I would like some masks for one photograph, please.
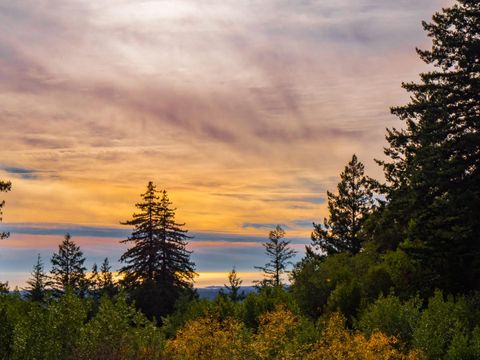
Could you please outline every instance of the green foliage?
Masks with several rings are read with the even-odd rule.
[[[120,295],[114,302],[107,297],[102,297],[98,311],[94,317],[83,327],[79,337],[75,353],[75,359],[83,360],[98,359],[116,359],[120,360],[135,359],[160,359],[163,349],[163,336],[160,331],[154,324],[147,320],[145,316],[137,311],[134,307],[128,305],[124,295]]]
[[[26,305],[18,296],[12,295],[0,295],[0,360],[9,359],[13,350],[13,342],[15,326],[27,310]]]
[[[422,302],[418,297],[412,298],[404,303],[397,297],[391,294],[388,296],[379,298],[373,303],[369,305],[362,311],[356,324],[357,328],[369,336],[375,331],[379,331],[388,336],[394,336],[405,343],[410,344],[415,330],[420,319]]]
[[[434,296],[429,300],[428,307],[423,313],[413,336],[413,344],[417,347],[423,350],[429,359],[440,359],[448,350],[452,343],[456,349],[451,351],[458,351],[461,342],[465,340],[461,339],[468,335],[469,327],[469,308],[464,298],[460,298],[456,301],[451,297],[445,300],[441,291],[436,291]]]
[[[191,294],[182,294],[176,302],[174,307],[175,311],[162,319],[162,329],[168,339],[174,337],[178,329],[182,327],[187,321],[195,319],[205,315],[207,313],[210,306],[210,301],[203,299],[199,299],[196,297],[192,297]]]
[[[355,281],[344,283],[339,283],[335,288],[329,295],[325,309],[326,313],[340,312],[346,316],[349,320],[356,315],[356,314],[361,302],[361,290],[359,286]]]
[[[314,319],[320,316],[326,303],[329,294],[331,290],[326,278],[322,276],[319,270],[322,263],[320,260],[310,257],[297,264],[292,273],[292,278],[293,282],[291,288],[292,295],[304,314]]]
[[[375,265],[369,267],[368,270],[362,279],[363,298],[363,302],[369,303],[373,301],[382,295],[387,294],[394,285],[387,268],[383,263]]]
[[[344,302],[347,290],[355,291],[355,287],[350,285],[354,277],[352,258],[346,254],[338,254],[330,256],[323,260],[310,258],[299,264],[292,274],[293,283],[292,286],[292,293],[295,299],[304,313],[313,318],[317,318],[324,312],[330,296],[335,290],[337,285],[344,288],[338,290],[335,296],[337,298],[331,300],[330,309],[336,309],[339,302]]]
[[[71,291],[67,291],[65,295],[56,302],[52,303],[46,308],[31,302],[31,308],[27,316],[21,319],[15,328],[13,347],[13,359],[41,359],[52,360],[69,359],[76,347],[76,343],[81,333],[83,326],[87,319],[87,312],[89,308],[89,304],[79,298]]]
[[[465,334],[457,333],[452,340],[452,342],[445,357],[446,360],[454,360],[458,359],[467,360],[476,360],[480,359],[480,327],[476,327],[471,334]]]
[[[164,340],[160,329],[146,319],[144,315],[136,311],[134,307],[127,304],[125,297],[121,295],[115,302],[106,297],[101,300],[97,311],[92,313],[92,301],[80,298],[70,290],[65,295],[56,301],[48,303],[41,303],[21,300],[17,297],[9,296],[0,298],[0,349],[1,359],[21,360],[28,359],[57,360],[76,359],[136,360],[160,359],[163,353]],[[88,313],[93,315],[89,320]]]
[[[262,314],[273,311],[277,306],[279,304],[284,304],[287,308],[295,313],[299,313],[299,309],[290,293],[286,291],[283,287],[265,287],[260,289],[257,293],[249,293],[242,304],[240,316],[242,320],[248,328],[257,329],[259,325],[258,320]]]
[[[291,288],[293,296],[304,314],[316,319],[324,312],[342,311],[347,316],[349,321],[355,316],[359,306],[363,303],[373,300],[383,292],[387,293],[391,283],[383,270],[378,268],[376,264],[380,261],[375,254],[365,251],[353,256],[345,253],[328,256],[324,259],[307,259],[297,265],[292,275],[293,284]]]

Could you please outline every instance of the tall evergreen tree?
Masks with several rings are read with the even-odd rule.
[[[44,266],[40,254],[38,254],[37,258],[37,262],[34,266],[31,274],[31,278],[27,282],[28,287],[25,289],[27,292],[27,296],[30,300],[39,302],[43,302],[46,296],[47,288],[50,284],[47,274],[44,271]]]
[[[11,182],[7,182],[3,181],[0,180],[0,192],[7,192],[11,190]],[[3,199],[0,203],[0,221],[2,221],[2,209],[5,203],[5,202]],[[3,239],[9,236],[9,233],[5,232],[0,232],[0,239]]]
[[[85,259],[79,246],[76,245],[69,234],[66,234],[64,240],[59,246],[58,253],[53,254],[51,259],[52,267],[52,286],[55,291],[61,294],[70,289],[83,296],[87,286],[87,281],[85,273],[86,269],[84,266]]]
[[[191,237],[187,235],[188,231],[183,229],[184,225],[175,221],[175,211],[169,199],[166,191],[157,191],[154,183],[148,182],[147,191],[142,195],[142,202],[135,204],[140,213],[134,214],[132,219],[122,224],[135,227],[130,237],[121,243],[134,243],[122,256],[120,261],[126,264],[120,271],[124,276],[124,282],[133,292],[137,304],[147,316],[159,318],[174,310],[173,306],[183,290],[192,288],[193,280],[195,274],[195,265],[190,259],[191,252],[186,249],[188,241]]]
[[[429,270],[431,284],[455,292],[480,289],[480,78],[480,2],[476,0],[459,0],[455,5],[435,14],[431,23],[423,23],[424,28],[433,41],[431,50],[417,50],[419,56],[434,69],[421,75],[419,83],[404,83],[403,87],[411,94],[411,102],[404,106],[393,108],[392,112],[405,122],[405,129],[390,129],[387,134],[388,147],[384,153],[391,159],[378,162],[383,165],[387,182],[384,188],[388,203],[381,214],[376,231],[376,241],[387,241],[379,236],[393,226],[390,248],[396,247],[403,240],[402,247]]]
[[[282,286],[281,276],[287,272],[288,265],[291,265],[290,259],[294,257],[297,252],[290,247],[290,241],[284,240],[285,232],[278,224],[276,228],[269,233],[269,239],[266,243],[262,244],[264,246],[266,255],[269,257],[270,261],[262,267],[255,266],[255,268],[261,270],[265,276],[265,280],[258,282],[262,285]]]
[[[374,204],[374,199],[371,185],[372,181],[364,175],[364,166],[354,153],[351,160],[340,175],[341,179],[337,186],[338,194],[336,195],[327,190],[328,202],[329,218],[324,220],[323,224],[314,224],[314,230],[311,235],[313,244],[307,247],[307,256],[321,256],[344,252],[352,254],[356,254],[361,250],[364,239],[361,235],[362,225]],[[320,254],[315,253],[316,249]]]

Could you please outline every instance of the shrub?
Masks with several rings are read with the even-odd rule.
[[[248,339],[247,332],[243,324],[236,320],[231,318],[222,320],[211,314],[198,319],[188,321],[184,327],[179,330],[175,339],[167,341],[166,350],[167,355],[173,359],[186,360],[192,359],[203,360],[244,359],[248,357],[246,353]]]
[[[301,359],[308,347],[306,344],[303,344],[300,336],[302,325],[301,320],[290,311],[280,304],[274,311],[263,314],[259,320],[259,328],[257,334],[253,335],[253,340],[251,345],[252,351],[256,358],[263,360],[286,359]]]
[[[464,298],[460,298],[455,302],[453,298],[444,299],[442,292],[436,291],[433,297],[429,299],[428,308],[423,312],[413,336],[413,344],[417,347],[423,350],[429,359],[441,359],[447,352],[448,348],[452,345],[458,349],[465,340],[468,330],[468,321],[469,313],[467,304]],[[460,350],[451,350],[455,352]]]
[[[341,315],[337,313],[329,317],[324,326],[320,340],[313,346],[313,350],[306,355],[304,359],[319,360],[364,360],[383,359],[387,360],[402,359],[421,359],[421,353],[412,352],[408,354],[402,353],[398,348],[398,340],[392,336],[387,336],[378,331],[373,332],[368,338],[360,333],[350,331],[345,328],[345,318]]]
[[[400,340],[408,344],[411,342],[413,334],[417,326],[420,316],[421,300],[417,297],[411,299],[402,303],[399,298],[393,295],[380,298],[363,310],[356,325],[365,335],[369,336],[377,330],[388,336],[394,336]]]
[[[88,307],[85,302],[80,299],[71,292],[67,292],[57,303],[51,303],[47,309],[39,305],[32,304],[31,309],[27,316],[17,323],[15,327],[13,343],[13,359],[36,359],[53,360],[68,359],[74,351],[83,326],[87,318],[87,313]]]
[[[107,297],[102,298],[98,312],[83,328],[81,332],[74,358],[83,360],[96,359],[116,360],[141,359],[160,359],[163,348],[163,338],[159,329],[142,314],[136,310],[133,306],[128,305],[124,296],[119,296],[117,300],[113,302]]]

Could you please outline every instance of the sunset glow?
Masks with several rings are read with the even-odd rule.
[[[0,179],[13,181],[12,191],[1,196],[6,202],[0,230],[11,231],[11,238],[0,241],[0,280],[22,286],[39,252],[48,268],[50,256],[68,231],[87,256],[87,267],[109,257],[115,271],[120,267],[118,259],[127,246],[119,243],[132,230],[119,223],[130,218],[148,181],[156,183],[159,189],[166,189],[177,211],[177,217],[193,235],[189,245],[199,275],[196,286],[223,285],[230,270],[235,266],[246,286],[259,277],[253,266],[264,264],[262,243],[275,225],[282,224],[300,258],[312,232],[312,222],[321,222],[326,215],[326,191],[335,189],[339,174],[354,152],[365,163],[368,175],[381,179],[382,172],[372,159],[383,157],[385,127],[399,126],[388,107],[409,100],[399,82],[414,80],[425,67],[413,49],[429,43],[419,22],[450,2],[445,0],[420,1],[262,1],[246,2],[177,0],[173,1],[5,1],[0,3]]]

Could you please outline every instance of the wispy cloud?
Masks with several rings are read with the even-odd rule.
[[[244,228],[265,229],[269,229],[273,230],[278,225],[285,229],[288,229],[288,226],[284,224],[264,223],[250,223],[246,222],[248,223],[243,223],[242,226]]]
[[[348,0],[303,1],[271,0],[247,2],[175,0],[155,1],[120,0],[94,1],[28,0],[0,2],[0,138],[2,157],[0,177],[13,180],[13,191],[3,195],[7,201],[3,225],[23,236],[60,236],[67,231],[78,237],[104,239],[124,237],[126,233],[117,225],[135,211],[134,205],[148,180],[153,180],[171,193],[179,221],[186,221],[198,241],[257,242],[269,231],[260,224],[285,224],[292,239],[308,239],[310,230],[305,221],[322,219],[326,214],[326,189],[334,190],[341,170],[354,152],[364,161],[370,176],[381,177],[381,170],[371,159],[382,156],[385,128],[395,124],[388,107],[409,101],[399,83],[415,79],[424,66],[413,49],[429,45],[419,23],[451,0],[416,1],[412,0]],[[10,225],[14,223],[57,223],[53,226]],[[211,266],[206,253],[197,260],[204,266]]]

